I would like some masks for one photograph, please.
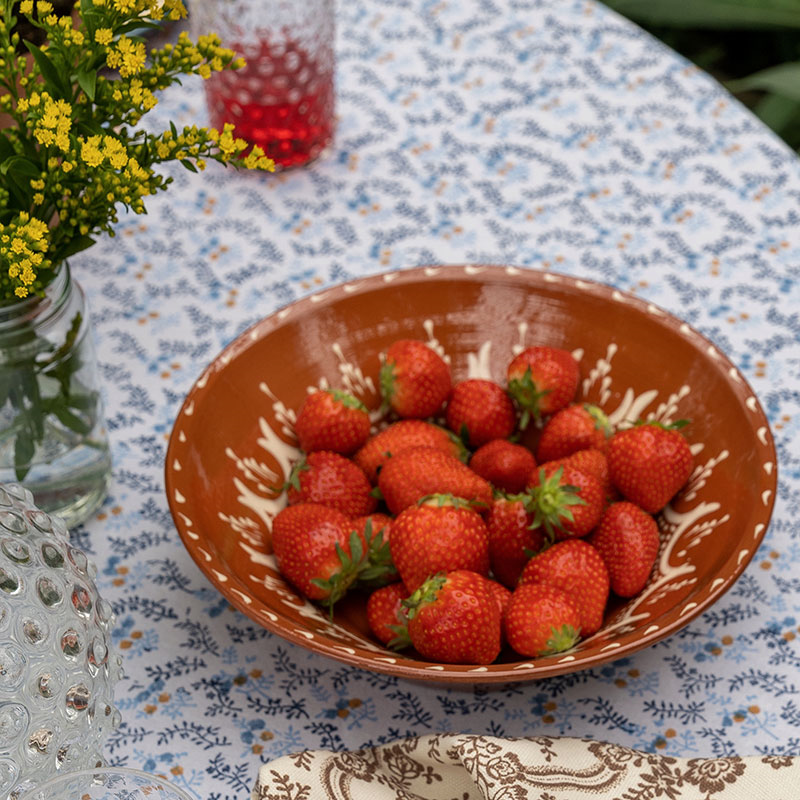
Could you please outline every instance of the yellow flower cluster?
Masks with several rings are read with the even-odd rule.
[[[77,245],[87,246],[100,231],[113,236],[119,207],[144,214],[144,198],[166,188],[172,179],[156,173],[155,164],[177,160],[190,169],[203,169],[209,159],[246,168],[273,171],[275,166],[260,147],[252,147],[227,125],[220,131],[192,126],[157,134],[135,128],[141,117],[157,104],[156,92],[177,82],[179,75],[196,74],[206,78],[216,71],[240,68],[244,63],[214,35],[202,36],[194,44],[185,32],[173,43],[147,53],[144,43],[128,32],[141,20],[179,19],[187,15],[182,0],[83,0],[76,6],[77,16],[57,16],[50,0],[20,0],[17,9],[45,34],[46,42],[31,61],[16,55],[21,41],[14,29],[10,0],[6,0],[4,12],[0,9],[0,85],[16,89],[0,95],[0,110],[12,119],[2,135],[14,154],[5,160],[0,185],[0,305],[42,292],[52,277],[52,267]],[[105,75],[106,66],[117,74]]]
[[[0,225],[0,261],[7,263],[6,277],[0,274],[0,286],[6,282],[17,298],[26,298],[32,291],[37,278],[37,269],[48,268],[52,265],[45,257],[49,243],[49,233],[47,225],[39,219],[32,217],[26,212],[22,212],[7,225]]]

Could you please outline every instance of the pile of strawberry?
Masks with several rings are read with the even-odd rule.
[[[303,454],[287,481],[288,504],[273,520],[272,546],[280,571],[303,595],[330,608],[348,591],[364,592],[369,627],[380,642],[396,649],[411,645],[425,659],[448,663],[487,664],[495,661],[506,644],[522,657],[533,657],[561,652],[600,629],[610,594],[629,599],[642,590],[649,578],[660,546],[656,515],[687,482],[693,467],[692,453],[677,424],[642,422],[614,431],[598,406],[578,401],[579,365],[570,352],[547,346],[529,347],[509,362],[506,386],[482,378],[453,382],[449,365],[423,341],[401,340],[388,347],[379,378],[387,424],[375,434],[366,408],[355,397],[336,389],[311,392],[297,413],[295,432]]]

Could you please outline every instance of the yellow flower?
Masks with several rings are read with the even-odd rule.
[[[74,166],[72,162],[68,161],[63,161],[61,165],[63,171],[68,173],[72,170],[73,166]]]
[[[103,162],[103,155],[100,149],[100,145],[101,139],[99,135],[90,137],[83,142],[81,146],[81,159],[92,167],[97,167]]]
[[[31,14],[33,11],[33,4],[32,0],[22,0],[19,7],[20,12],[24,14]]]
[[[37,13],[41,16],[49,14],[53,11],[53,5],[47,0],[38,0],[36,5]]]
[[[24,298],[28,296],[29,292],[28,288],[22,287],[17,287],[15,290],[15,295],[19,298]]]
[[[207,64],[202,64],[198,69],[198,74],[204,79],[208,79],[211,74],[211,67]]]
[[[98,28],[95,32],[94,38],[96,43],[103,45],[107,45],[112,41],[113,37],[113,32],[108,28]]]
[[[33,200],[34,204],[39,205],[44,203],[44,195],[41,193],[35,193],[33,196]]]

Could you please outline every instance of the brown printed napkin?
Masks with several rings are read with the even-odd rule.
[[[253,800],[584,800],[791,800],[800,799],[800,758],[781,756],[698,758],[676,758],[637,751],[613,744],[573,738],[539,737],[513,739],[468,735],[430,735],[350,752],[308,751],[283,757],[262,766],[252,795]]]

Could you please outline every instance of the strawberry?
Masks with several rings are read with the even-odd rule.
[[[413,593],[427,578],[438,572],[465,569],[488,576],[489,568],[488,533],[481,516],[471,508],[467,502],[451,495],[432,495],[417,505],[412,505],[401,512],[393,522],[390,548],[392,560],[408,590]]]
[[[450,393],[445,414],[447,427],[458,435],[470,448],[478,448],[494,439],[505,439],[514,432],[516,425],[516,415],[513,403],[503,388],[494,382],[483,379],[467,379],[456,384]]]
[[[546,346],[534,346],[524,350],[511,360],[507,368],[508,391],[523,411],[519,428],[526,429],[530,416],[538,419],[542,416],[553,414],[573,401],[576,393],[579,379],[579,369],[576,361],[570,352],[562,349]]]
[[[431,447],[415,447],[404,450],[386,461],[378,476],[378,487],[391,514],[398,514],[405,508],[430,494],[450,494],[488,507],[492,500],[492,492],[490,484],[453,456]]]
[[[289,582],[308,598],[330,606],[342,597],[356,579],[364,556],[362,541],[357,532],[352,530],[351,521],[341,512],[329,507],[313,503],[301,503],[283,508],[275,517],[272,524],[272,547],[279,570]]]
[[[584,540],[574,539],[557,543],[531,558],[520,576],[520,585],[530,583],[545,583],[569,593],[577,603],[581,619],[580,630],[582,636],[588,636],[598,631],[603,624],[603,616],[609,593],[609,574],[604,562],[597,550]]]
[[[539,583],[526,583],[517,587],[511,595],[503,620],[503,630],[506,639],[514,651],[525,657],[543,656],[565,651],[574,646],[578,639],[581,628],[581,615],[574,598],[565,591],[550,585]]]
[[[596,478],[600,483],[606,500],[618,499],[618,493],[611,483],[607,457],[603,451],[596,449],[586,449],[577,451],[561,461],[561,463],[568,464]]]
[[[370,594],[366,606],[367,621],[371,632],[383,644],[398,649],[410,645],[407,628],[406,609],[401,603],[408,598],[408,592],[402,582],[396,582],[377,589]]]
[[[539,463],[566,457],[577,451],[593,448],[604,451],[608,437],[611,435],[611,427],[607,417],[598,406],[591,404],[571,404],[557,412],[544,423],[536,450],[536,458]]]
[[[425,659],[447,663],[476,664],[489,664],[498,657],[501,646],[501,617],[497,602],[481,576],[467,570],[458,570],[435,575],[421,585],[404,603],[407,612],[409,636],[414,647]]]
[[[495,439],[478,448],[469,461],[470,468],[493,485],[497,489],[511,493],[517,493],[522,491],[536,466],[536,462],[532,453],[523,446],[504,439]]]
[[[546,542],[543,527],[534,527],[534,514],[527,509],[532,497],[524,494],[511,495],[501,494],[496,497],[486,517],[486,524],[489,540],[489,552],[491,571],[495,578],[504,585],[512,589],[516,586],[520,575],[531,554],[540,550]]]
[[[610,475],[613,484],[626,499],[638,505],[648,513],[654,514],[660,511],[686,483],[693,469],[693,457],[687,442],[679,430],[687,421],[680,421],[669,425],[653,422],[638,423],[633,427],[615,433],[609,441],[607,451]]]
[[[645,585],[651,573],[659,548],[659,533],[657,524],[652,516],[633,503],[622,501],[611,504],[605,511],[598,526],[587,541],[597,549],[606,564],[609,573],[611,590],[620,597],[628,598],[638,594]]]
[[[357,517],[352,520],[352,526],[363,533],[367,533],[373,536],[382,535],[384,542],[389,542],[392,521],[392,517],[380,512],[375,512],[370,514]],[[366,528],[369,524],[369,529]]]
[[[365,443],[370,433],[370,421],[367,409],[361,402],[348,393],[337,390],[320,390],[308,395],[299,409],[294,427],[301,451],[308,452],[326,450],[349,456]]]
[[[511,590],[495,580],[487,578],[485,582],[487,587],[497,603],[500,614],[502,618],[507,608],[511,595]]]
[[[288,490],[288,501],[290,505],[303,502],[317,503],[337,509],[349,517],[356,517],[369,514],[376,508],[377,500],[372,494],[372,488],[363,471],[352,461],[336,453],[325,451],[316,451],[306,455],[295,464],[291,472],[287,486]]]
[[[359,570],[357,585],[361,587],[373,588],[382,586],[398,580],[399,576],[391,558],[390,543],[390,535],[392,519],[383,513],[374,513],[351,520],[351,529],[356,531],[361,538],[366,556]]]
[[[379,471],[386,460],[404,450],[414,446],[428,446],[437,448],[463,461],[468,457],[462,442],[449,431],[441,427],[422,420],[399,420],[373,435],[354,455],[353,459],[364,471],[371,483],[376,484]]]
[[[532,499],[529,507],[534,513],[534,525],[543,526],[547,534],[559,538],[577,538],[587,535],[598,523],[604,507],[605,496],[598,479],[563,462],[557,461],[541,464],[529,481],[527,490]]]
[[[422,341],[414,340],[397,340],[389,347],[385,355],[385,360],[380,372],[380,389],[385,405],[391,408],[399,417],[422,419],[436,415],[441,409],[450,392],[452,385],[450,369],[444,359]]]

